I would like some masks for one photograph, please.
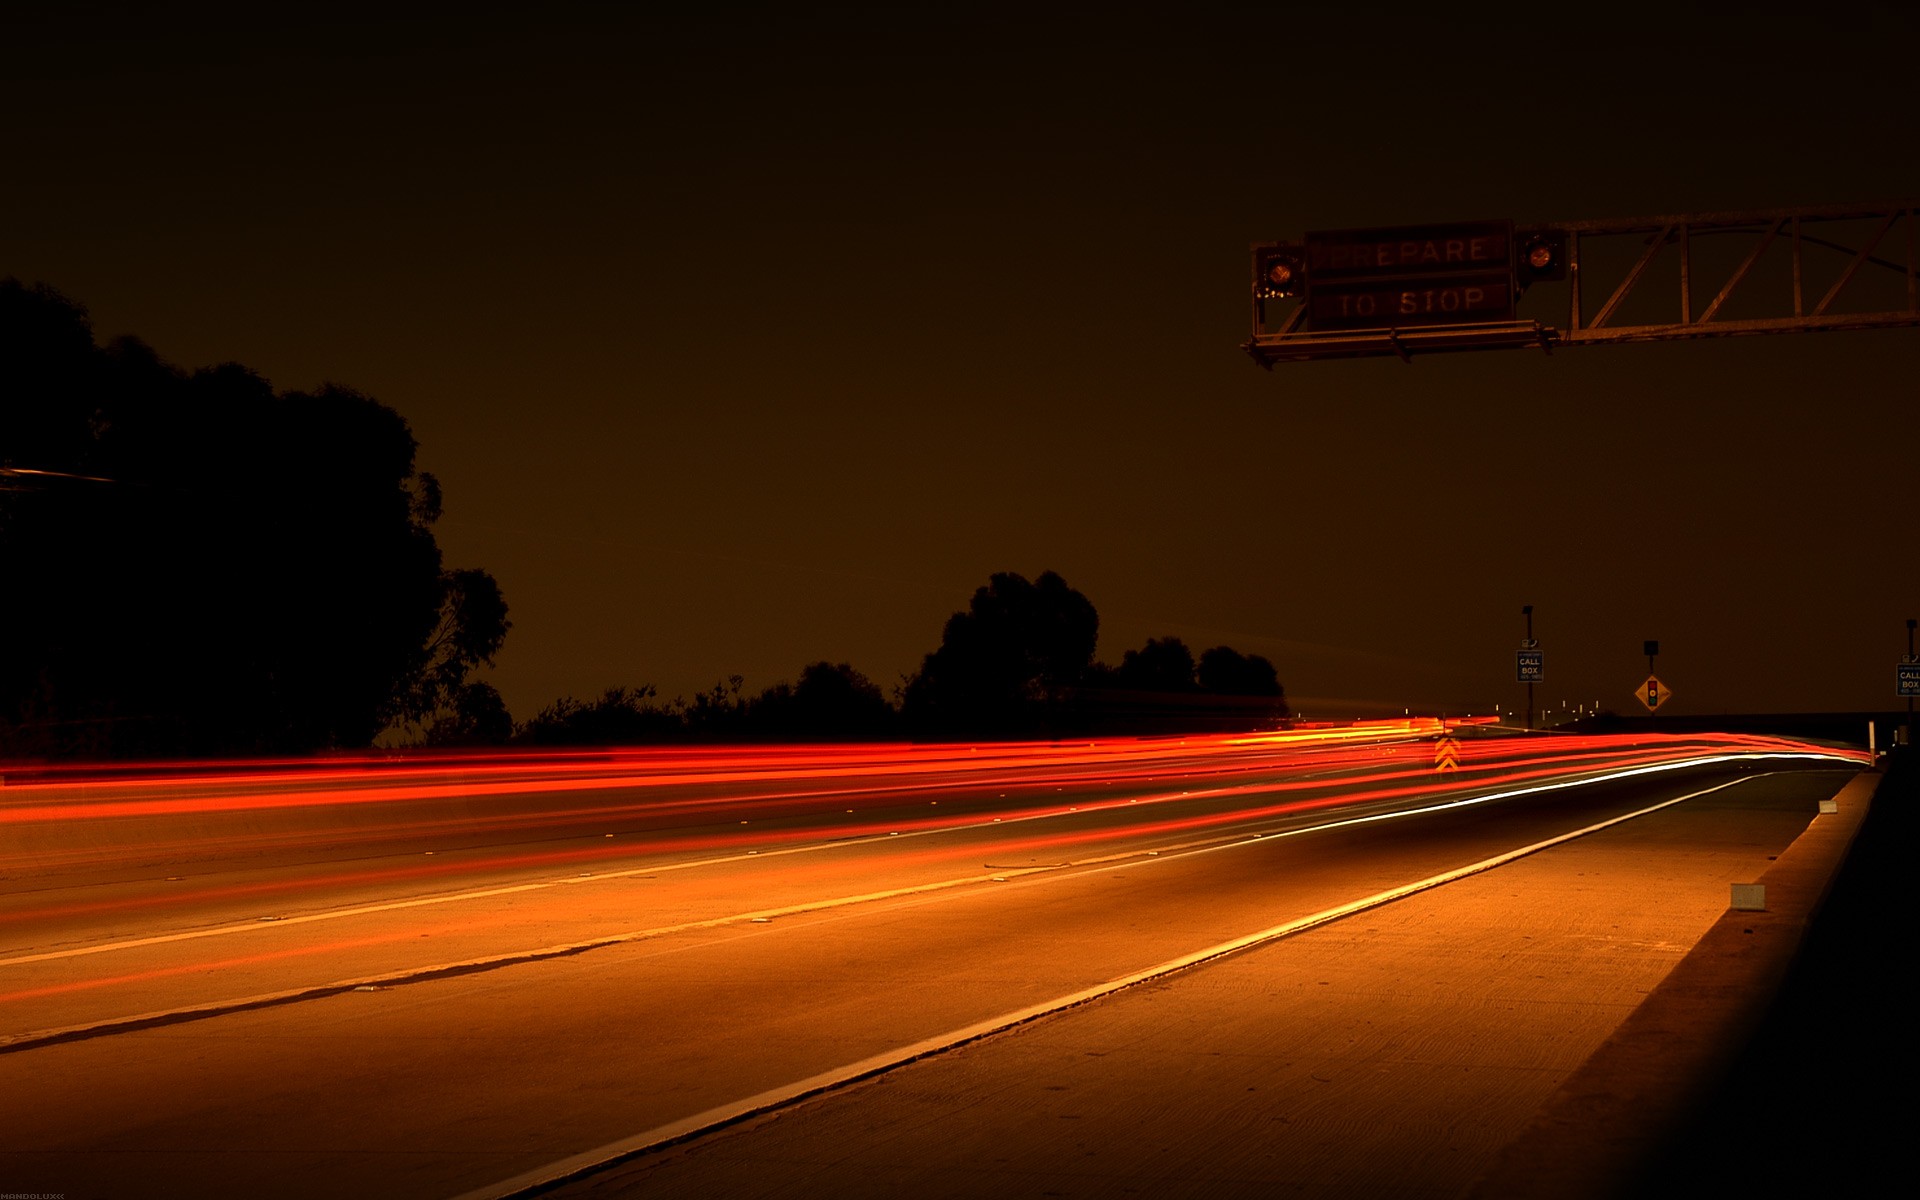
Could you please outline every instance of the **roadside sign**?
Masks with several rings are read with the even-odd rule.
[[[1307,232],[1303,240],[1306,321],[1309,328],[1325,330],[1447,325],[1514,320],[1516,297],[1513,224],[1509,219],[1445,225]]]
[[[1443,734],[1436,743],[1433,770],[1437,772],[1453,770],[1458,771],[1459,746],[1458,741],[1450,734]]]
[[[1920,697],[1920,662],[1903,662],[1896,667],[1896,695],[1903,697]]]
[[[1517,652],[1517,680],[1523,683],[1535,683],[1544,682],[1544,651],[1533,649],[1523,649]]]
[[[1639,686],[1635,696],[1650,712],[1655,711],[1671,697],[1671,692],[1657,676],[1649,675]]]

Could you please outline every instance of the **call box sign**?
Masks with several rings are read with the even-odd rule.
[[[1307,233],[1303,242],[1307,323],[1310,329],[1357,329],[1509,321],[1515,318],[1514,238],[1511,220],[1440,226],[1420,226]]]
[[[1544,682],[1544,652],[1540,650],[1524,650],[1517,651],[1517,678],[1519,682],[1526,683]]]

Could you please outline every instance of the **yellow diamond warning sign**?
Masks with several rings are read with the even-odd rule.
[[[1657,676],[1649,675],[1637,689],[1636,698],[1650,711],[1655,711],[1670,698],[1671,692]]]

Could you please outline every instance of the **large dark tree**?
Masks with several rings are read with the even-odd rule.
[[[314,392],[278,392],[237,363],[184,373],[132,338],[97,347],[84,310],[49,289],[0,280],[0,629],[0,735],[13,753],[119,755],[287,752],[366,745],[389,724],[425,724],[463,709],[470,723],[486,705],[466,688],[468,673],[497,653],[509,624],[497,584],[482,571],[445,572],[431,528],[441,509],[438,485],[415,467],[415,442],[403,417],[363,394],[330,384]]]
[[[1122,688],[1156,692],[1189,692],[1195,689],[1195,662],[1191,651],[1178,636],[1158,639],[1149,639],[1140,650],[1126,650],[1121,664],[1113,674],[1113,683]]]
[[[920,671],[907,682],[903,698],[903,715],[916,733],[943,736],[1014,736],[1047,732],[1059,716],[1065,692],[1080,681],[1091,663],[1098,632],[1098,614],[1087,598],[1050,570],[1031,582],[1016,573],[996,574],[974,593],[967,611],[954,613],[945,626],[941,647],[925,657]]]
[[[1181,638],[1149,639],[1141,649],[1127,651],[1119,667],[1096,666],[1086,674],[1087,685],[1076,696],[1082,730],[1150,734],[1208,730],[1268,728],[1287,717],[1288,710],[1275,668],[1265,657],[1245,655],[1221,645],[1205,651],[1197,662]]]
[[[426,729],[425,741],[429,746],[442,747],[494,746],[508,743],[515,731],[514,723],[501,695],[490,683],[478,681],[465,683],[456,688],[440,712]]]
[[[804,668],[796,685],[777,684],[763,691],[751,706],[753,736],[774,741],[803,740],[879,740],[895,735],[897,714],[878,686],[848,663],[832,664],[821,660]]]
[[[1229,646],[1217,646],[1202,653],[1197,668],[1198,683],[1202,689],[1218,694],[1266,697],[1283,697],[1283,690],[1272,662],[1260,655],[1243,655]]]

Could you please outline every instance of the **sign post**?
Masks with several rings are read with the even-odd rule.
[[[1533,636],[1532,617],[1533,605],[1523,605],[1522,612],[1526,622],[1526,632],[1516,659],[1517,680],[1526,684],[1527,694],[1524,729],[1532,730],[1533,725],[1534,703],[1533,684],[1544,681],[1544,655]]]
[[[1908,643],[1907,652],[1896,670],[1897,694],[1907,699],[1907,712],[1902,741],[1908,745],[1912,745],[1914,698],[1920,695],[1920,654],[1915,653],[1915,632],[1918,621],[1914,618],[1907,618],[1906,623]]]

